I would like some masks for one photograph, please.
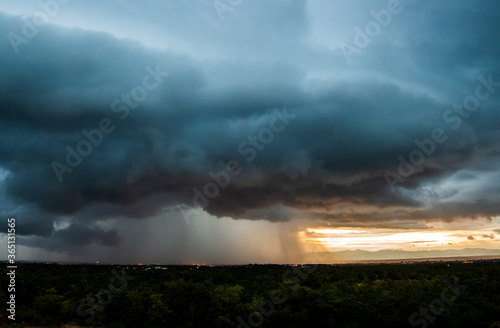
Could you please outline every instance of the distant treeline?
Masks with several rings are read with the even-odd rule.
[[[72,322],[82,326],[111,327],[283,327],[342,327],[346,328],[363,327],[500,327],[500,260],[490,260],[471,263],[455,262],[405,264],[293,266],[259,265],[223,267],[171,266],[166,267],[130,266],[19,264],[16,273],[16,325],[59,326]],[[0,277],[1,284],[0,297],[4,305],[7,301],[8,269],[3,266]],[[2,327],[13,323],[7,319],[6,305],[0,310]]]

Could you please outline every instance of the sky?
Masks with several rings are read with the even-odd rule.
[[[320,262],[312,254],[330,254],[326,262],[413,257],[500,255],[500,34],[500,5],[497,1],[361,0],[351,1],[303,0],[260,1],[256,0],[144,0],[70,0],[12,1],[0,0],[0,218],[16,218],[17,260],[64,261],[112,263],[220,264]],[[0,258],[7,259],[7,247],[1,247]],[[0,241],[7,244],[6,223]]]

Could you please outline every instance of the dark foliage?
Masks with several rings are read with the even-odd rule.
[[[421,309],[432,309],[433,300],[442,299],[442,291],[447,288],[446,281],[466,287],[438,315],[430,314],[433,320],[427,320],[428,327],[500,327],[500,260],[490,260],[471,263],[453,262],[402,264],[293,266],[261,265],[212,267],[182,266],[157,267],[153,266],[58,265],[19,264],[16,275],[17,323],[23,322],[27,325],[60,326],[71,321],[83,326],[115,327],[239,327],[239,316],[251,327],[259,324],[264,327],[412,327],[408,319]],[[7,285],[6,268],[2,267],[0,279],[2,287]],[[8,325],[6,309],[1,309],[3,327]],[[5,305],[7,293],[6,288],[1,288],[0,298]],[[126,284],[117,279],[127,274]],[[424,327],[423,322],[412,326]],[[86,322],[94,313],[96,317]],[[454,295],[448,288],[447,295]],[[415,321],[423,317],[419,314]]]

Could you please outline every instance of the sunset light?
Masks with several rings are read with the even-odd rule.
[[[307,243],[323,245],[334,251],[354,249],[373,251],[388,249],[396,249],[410,251],[426,249],[454,249],[468,247],[498,247],[495,235],[489,235],[484,231],[446,230],[434,230],[430,231],[414,230],[398,230],[369,228],[357,229],[347,228],[343,229],[321,228],[309,228],[299,233],[300,238]],[[470,236],[480,236],[476,239],[475,237],[467,238]]]

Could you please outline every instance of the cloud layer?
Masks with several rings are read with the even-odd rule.
[[[55,19],[15,53],[8,38],[0,39],[0,157],[2,217],[19,217],[19,233],[26,236],[24,243],[52,250],[89,245],[117,246],[121,239],[116,226],[103,228],[97,223],[116,218],[147,219],[170,206],[204,207],[205,211],[214,216],[283,222],[293,218],[318,219],[355,225],[411,227],[432,220],[452,221],[461,218],[492,218],[500,215],[499,163],[500,145],[500,44],[497,35],[500,6],[493,0],[478,4],[460,0],[452,6],[424,1],[408,6],[348,64],[338,44],[353,41],[356,26],[364,27],[370,19],[369,11],[385,9],[386,1],[370,2],[353,9],[350,5],[327,6],[329,21],[316,9],[323,1],[286,1],[271,5],[242,4],[220,21],[214,9],[192,0],[191,6],[170,5],[162,9],[171,20],[160,21],[155,12],[160,4],[139,5],[127,0],[114,3],[119,14],[111,20],[116,26],[93,32],[83,21],[77,29],[59,25]],[[151,34],[134,40],[117,37],[117,27],[139,12],[156,24],[158,38]],[[447,137],[410,175],[401,175],[401,157],[411,163],[411,153],[432,136],[437,128]],[[24,22],[19,16],[0,14],[0,29],[21,35]],[[474,110],[460,112],[454,104],[466,106],[465,98],[474,95],[479,84],[489,96]],[[228,163],[233,161],[241,168],[223,188]],[[338,11],[362,13],[332,27]],[[74,14],[81,4],[61,6],[61,20]],[[388,172],[400,176],[392,191],[387,182]],[[85,152],[91,143],[92,150],[78,162],[70,151]],[[149,32],[147,23],[136,17],[138,26]],[[102,132],[102,119],[108,121],[108,133]],[[162,44],[161,35],[178,42]],[[53,165],[69,172],[57,175]],[[90,133],[103,142],[92,144]],[[91,9],[82,12],[89,19],[93,13]],[[481,79],[494,81],[486,85]]]

